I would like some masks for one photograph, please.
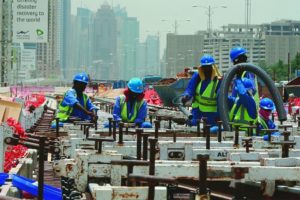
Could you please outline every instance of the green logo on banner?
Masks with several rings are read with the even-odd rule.
[[[37,29],[36,32],[38,36],[40,36],[44,34],[43,30],[39,29]]]

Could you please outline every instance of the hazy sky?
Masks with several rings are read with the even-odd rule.
[[[222,25],[233,24],[241,24],[245,23],[245,0],[110,0],[106,1],[102,0],[71,0],[72,4],[72,13],[76,15],[76,7],[82,6],[95,11],[105,2],[123,7],[125,6],[129,17],[137,17],[140,23],[140,37],[143,41],[146,35],[160,33],[162,45],[165,45],[164,40],[165,34],[169,31],[174,32],[174,21],[178,20],[178,34],[192,34],[199,30],[207,30],[207,25],[208,17],[207,13],[208,9],[198,7],[194,8],[191,6],[196,5],[207,7],[210,5],[212,7],[225,6],[228,8],[214,8],[212,16],[213,29],[220,29]],[[251,24],[267,23],[276,20],[285,19],[300,20],[300,0],[251,0]],[[190,22],[185,21],[190,19]]]

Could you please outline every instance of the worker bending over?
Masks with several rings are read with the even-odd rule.
[[[192,120],[188,122],[191,127],[197,125],[197,121],[204,117],[208,118],[207,119],[206,123],[212,126],[211,129],[211,133],[216,133],[218,129],[217,126],[217,121],[219,121],[219,115],[217,107],[217,97],[219,89],[221,82],[221,78],[216,66],[214,58],[210,55],[204,55],[200,60],[200,67],[198,68],[198,72],[194,73],[191,79],[188,84],[188,86],[182,96],[181,100],[184,105],[189,99],[193,98],[192,107]]]
[[[114,105],[113,112],[113,116],[114,120],[119,121],[121,121],[127,123],[135,123],[136,127],[147,128],[151,128],[152,126],[149,122],[145,122],[145,120],[147,116],[147,103],[144,99],[144,87],[142,81],[138,78],[133,78],[128,82],[127,87],[124,91],[124,94],[116,98],[116,101]],[[104,126],[107,127],[106,123]]]
[[[85,73],[79,73],[74,76],[73,81],[73,87],[65,92],[63,99],[59,105],[57,116],[58,117],[60,122],[69,122],[71,117],[79,118],[82,120],[87,120],[96,121],[97,119],[97,107],[93,105],[90,99],[87,94],[83,93],[89,81],[89,76]]]
[[[259,126],[259,130],[266,129],[276,129],[276,125],[274,123],[270,118],[272,112],[275,108],[275,106],[272,100],[268,98],[262,98],[259,105],[260,107],[258,121],[260,125]],[[265,133],[267,132],[260,131],[261,134],[265,134],[264,136],[264,140],[268,141],[268,135]],[[280,133],[275,131],[271,133],[271,136],[280,136]]]

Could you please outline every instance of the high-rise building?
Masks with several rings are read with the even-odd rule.
[[[146,70],[147,64],[147,46],[145,42],[141,43],[140,42],[137,46],[136,57],[137,58],[136,63],[136,68],[137,68],[136,72],[136,76],[138,77],[142,77],[147,74]]]
[[[169,34],[167,37],[166,64],[166,76],[174,76],[186,66],[193,67],[199,65],[199,60],[202,55],[207,54],[213,55],[221,72],[226,72],[232,64],[229,55],[232,48],[237,46],[241,46],[247,49],[248,60],[253,63],[257,64],[265,60],[266,45],[262,26],[260,25],[248,25],[240,24],[231,24],[227,26],[223,26],[223,30],[208,34],[207,32],[201,31],[194,35],[179,35]]]
[[[58,0],[57,3],[57,20],[56,24],[57,28],[57,34],[56,47],[57,55],[58,65],[60,68],[60,79],[63,80],[65,79],[64,69],[64,20],[63,22],[64,16],[64,5],[65,1],[61,0]]]
[[[139,41],[139,22],[136,17],[128,17],[127,12],[125,8],[120,8],[119,6],[114,8],[115,15],[116,15],[118,35],[117,44],[118,59],[119,79],[123,79],[128,80],[133,76],[138,75],[135,72],[139,69],[136,69],[137,65],[137,48]]]
[[[160,61],[160,64],[159,75],[163,77],[166,77],[166,67],[167,69],[166,64],[167,66],[166,59],[167,61],[166,56],[166,50],[165,48],[162,56],[162,57]]]
[[[165,71],[167,77],[172,77],[176,76],[177,73],[183,71],[184,67],[188,66],[189,67],[193,67],[198,65],[198,61],[201,54],[202,55],[204,48],[204,34],[186,35],[167,34],[167,42],[165,63],[166,69],[162,71]]]
[[[75,29],[74,33],[75,37],[74,39],[75,47],[73,50],[75,51],[74,63],[74,67],[78,69],[85,69],[91,65],[91,48],[90,46],[92,38],[91,35],[91,25],[92,13],[89,9],[83,8],[77,8],[77,13],[75,25]]]
[[[154,35],[150,35],[152,36],[147,36],[146,41],[137,45],[136,57],[137,59],[136,72],[136,76],[141,77],[148,75],[158,75],[160,74],[160,70],[159,65],[160,67],[159,52],[159,37]]]
[[[136,62],[136,53],[137,55],[136,49],[137,45],[139,42],[139,23],[135,17],[128,17],[124,19],[123,29],[121,33],[121,38],[123,45],[123,49],[122,53],[126,55],[123,56],[123,66],[121,66],[121,71],[125,72],[124,74],[124,78],[125,80],[129,80],[132,76],[135,76],[134,72],[138,69],[135,68],[137,67]]]
[[[159,59],[160,53],[159,48],[160,50],[160,45],[159,36],[153,35],[151,35],[146,38],[146,71],[145,75],[158,75],[159,73],[159,65],[160,67]]]
[[[60,20],[61,25],[62,29],[62,55],[62,71],[65,78],[70,79],[73,75],[72,71],[73,63],[72,50],[71,52],[72,46],[71,39],[72,39],[71,35],[72,31],[71,26],[72,23],[71,18],[71,0],[60,0],[58,1],[62,1],[62,12],[60,15],[62,14],[62,18]]]
[[[265,36],[266,44],[266,62],[271,65],[276,63],[280,60],[287,64],[288,62],[288,53],[291,59],[295,58],[298,52],[300,52],[300,21],[284,20],[272,22],[269,24],[263,24]]]
[[[57,3],[61,0],[50,1],[50,0],[48,2],[48,42],[46,43],[37,43],[36,57],[37,61],[37,77],[42,78],[47,78],[56,79],[60,78],[60,68],[59,63],[60,63],[58,54],[57,49],[58,49],[57,45],[58,45],[57,41],[59,37],[57,24],[59,20],[57,12],[58,12],[59,3]]]
[[[230,24],[227,26],[223,26],[223,30],[216,32],[210,37],[205,38],[204,47],[204,53],[212,54],[215,58],[221,72],[226,72],[232,64],[230,57],[230,51],[233,47],[240,46],[246,48],[247,50],[248,61],[257,64],[265,60],[265,41],[262,26],[260,25],[254,25],[234,24]]]
[[[216,31],[212,34],[208,34],[205,32],[199,32],[198,35],[202,35],[203,41],[200,51],[199,57],[205,53],[212,54],[215,58],[221,72],[226,72],[232,64],[229,56],[231,48],[238,46],[241,46],[247,49],[248,61],[258,65],[261,61],[266,61],[266,64],[271,65],[276,63],[280,60],[287,64],[289,54],[292,61],[300,50],[300,21],[285,20],[281,20],[265,24],[257,25],[233,24],[225,25],[221,31]],[[184,65],[189,65],[185,59],[187,54],[184,49],[192,48],[193,46],[189,41],[184,43],[189,47],[184,48],[184,44],[178,45],[180,40],[186,40],[196,36],[182,36],[173,34],[167,37],[166,66],[166,76],[170,75],[174,76],[178,70],[182,69]],[[172,73],[169,71],[173,69],[177,70]],[[179,62],[181,60],[185,62]]]
[[[111,7],[105,2],[98,10],[95,15],[93,26],[93,40],[92,55],[93,63],[98,63],[94,66],[98,68],[95,69],[97,76],[101,79],[112,79],[110,80],[118,79],[117,66],[117,24],[116,20],[115,15]]]

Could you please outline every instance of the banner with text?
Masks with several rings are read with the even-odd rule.
[[[20,43],[46,43],[48,38],[48,0],[14,0],[12,5],[13,11],[13,42]]]
[[[25,49],[21,50],[21,69],[24,70],[35,70],[36,68],[36,50],[34,49]]]

